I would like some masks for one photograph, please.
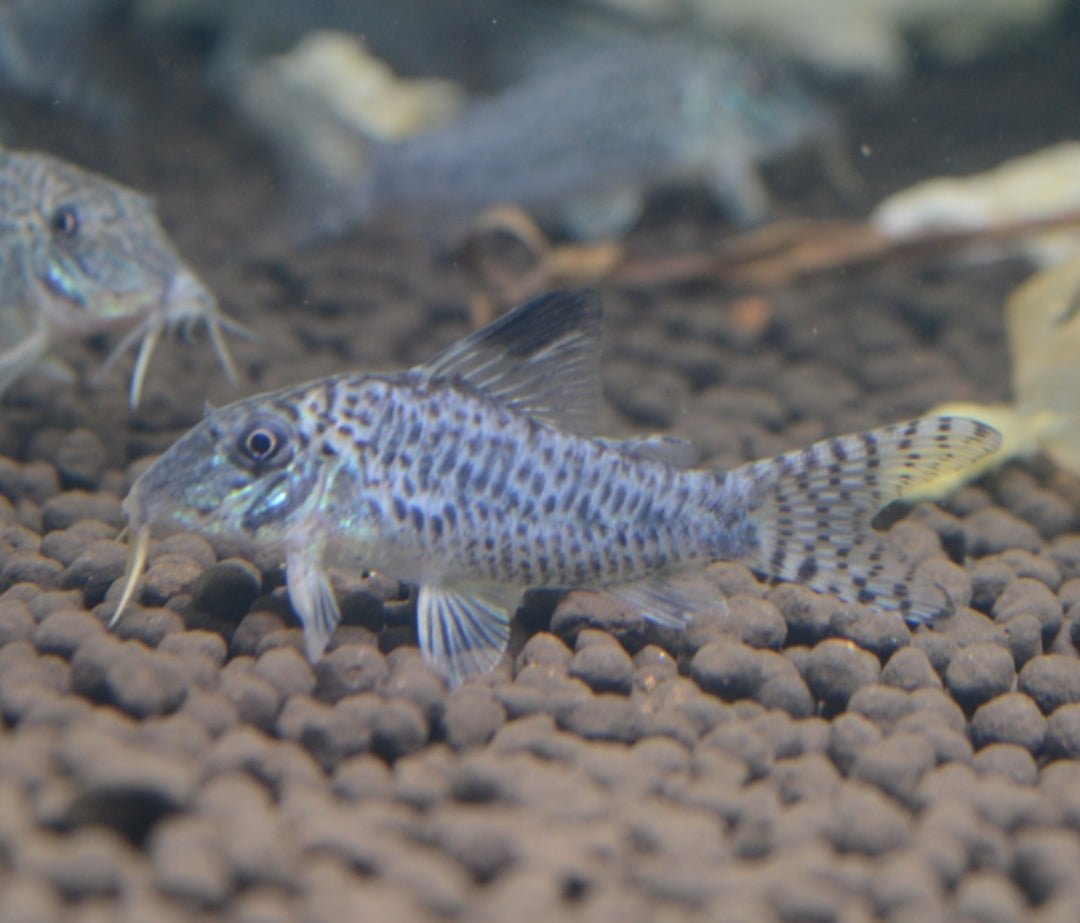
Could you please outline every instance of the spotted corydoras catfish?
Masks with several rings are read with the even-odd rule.
[[[724,472],[686,469],[689,444],[659,437],[621,442],[590,438],[599,397],[600,302],[593,292],[555,292],[539,297],[454,345],[427,364],[398,374],[346,374],[243,400],[212,412],[139,476],[123,504],[133,537],[125,590],[113,621],[121,616],[144,566],[151,524],[161,523],[213,536],[234,535],[284,556],[290,598],[302,621],[309,658],[319,658],[340,618],[327,573],[372,568],[418,586],[418,637],[424,658],[455,684],[492,668],[507,647],[510,621],[525,588],[600,587],[659,625],[684,626],[695,611],[723,607],[713,592],[701,590],[700,568],[717,559],[741,560],[770,577],[799,581],[818,590],[900,612],[912,622],[928,621],[951,609],[946,593],[895,552],[869,522],[876,511],[912,485],[974,462],[999,445],[996,430],[963,418],[934,417],[824,441],[805,449]]]
[[[221,365],[233,380],[236,372],[224,341],[223,330],[247,336],[246,330],[220,313],[215,298],[181,259],[156,218],[153,201],[131,189],[43,153],[19,153],[0,149],[0,395],[14,381],[40,364],[47,355],[52,369],[70,378],[70,371],[49,354],[57,344],[113,330],[124,334],[104,364],[103,373],[127,350],[139,344],[130,386],[130,403],[136,407],[155,346],[163,332],[178,330],[186,334],[196,325],[205,324]]]
[[[419,213],[430,223],[463,221],[486,208],[509,203],[522,206],[544,221],[585,239],[622,233],[637,220],[648,192],[669,183],[700,183],[739,223],[756,223],[769,215],[769,197],[758,168],[763,163],[808,146],[836,140],[836,123],[827,109],[776,62],[727,46],[679,37],[638,38],[621,36],[553,54],[540,71],[497,95],[477,103],[451,123],[397,143],[373,143],[354,133],[351,142],[337,125],[325,129],[341,148],[333,166],[316,162],[319,148],[311,138],[308,158],[287,126],[279,145],[298,186],[294,229],[300,238],[331,236],[385,213]],[[350,144],[368,154],[345,156]],[[358,175],[355,163],[367,160],[366,172]]]

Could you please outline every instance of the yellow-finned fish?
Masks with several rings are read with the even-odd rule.
[[[425,365],[397,374],[345,374],[255,397],[213,411],[138,477],[123,505],[133,534],[126,586],[114,622],[132,597],[146,557],[151,524],[160,523],[213,536],[234,536],[284,557],[290,598],[303,624],[309,657],[319,658],[340,618],[327,573],[373,568],[418,586],[418,637],[425,659],[455,683],[491,669],[507,647],[510,621],[524,589],[535,587],[600,587],[659,625],[683,626],[695,611],[723,606],[692,577],[715,559],[740,559],[762,573],[900,613],[913,622],[928,621],[950,610],[948,596],[870,527],[873,514],[913,484],[975,462],[999,444],[994,429],[962,418],[932,417],[839,438],[725,472],[694,468],[690,444],[660,437],[619,442],[591,437],[599,398],[600,302],[595,293],[556,291],[535,299],[461,341]]]

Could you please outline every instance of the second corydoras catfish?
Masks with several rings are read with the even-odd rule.
[[[425,660],[455,683],[491,669],[502,656],[522,590],[533,587],[590,587],[604,590],[657,624],[682,627],[696,612],[724,605],[694,577],[711,560],[740,560],[768,576],[801,582],[825,593],[900,612],[912,622],[929,621],[951,609],[947,595],[870,526],[874,513],[917,483],[972,463],[998,446],[996,430],[964,418],[932,417],[817,443],[805,449],[727,471],[688,469],[688,444],[658,437],[620,442],[591,437],[599,400],[600,302],[592,292],[554,292],[533,300],[459,342],[425,365],[397,374],[344,374],[240,401],[212,412],[139,476],[124,503],[133,540],[126,587],[113,621],[121,616],[145,562],[152,523],[218,536],[240,537],[254,547],[279,553],[285,560],[289,596],[302,622],[309,658],[321,656],[340,617],[328,572],[375,569],[418,586],[418,639]]]
[[[220,312],[216,299],[179,255],[158,220],[152,200],[130,188],[41,152],[0,151],[0,394],[18,378],[44,365],[68,378],[71,372],[51,354],[58,344],[110,332],[123,335],[102,368],[102,372],[130,348],[138,347],[129,393],[132,407],[137,405],[154,349],[163,333],[204,325],[222,367],[234,381],[237,376],[222,331],[251,336],[243,328]]]

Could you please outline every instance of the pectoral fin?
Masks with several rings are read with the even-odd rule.
[[[420,648],[426,662],[445,676],[454,687],[470,678],[490,671],[498,662],[506,649],[510,632],[510,621],[520,599],[520,591],[514,588],[490,585],[451,588],[428,584],[420,587],[417,604],[418,635]]]
[[[321,562],[321,550],[303,549],[291,551],[286,554],[286,570],[289,598],[300,619],[303,629],[306,652],[310,661],[315,662],[321,657],[340,619],[340,612],[326,573]]]

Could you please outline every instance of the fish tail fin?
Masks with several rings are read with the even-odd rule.
[[[960,417],[930,416],[858,434],[826,439],[801,450],[744,466],[735,472],[750,485],[755,544],[745,563],[774,578],[797,582],[846,600],[899,612],[911,623],[929,622],[952,611],[952,603],[943,589],[917,570],[916,565],[871,526],[873,517],[888,503],[916,492],[918,487],[950,472],[964,469],[998,448],[1002,439],[995,429],[979,421]]]

